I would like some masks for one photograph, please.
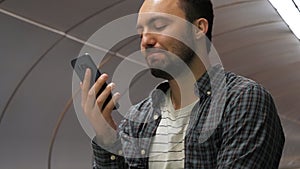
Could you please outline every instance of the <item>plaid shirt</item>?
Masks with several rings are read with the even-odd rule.
[[[264,88],[253,81],[230,72],[225,72],[221,66],[217,66],[207,71],[195,84],[195,94],[199,97],[199,101],[194,107],[192,111],[184,142],[185,154],[184,166],[188,169],[190,168],[213,169],[213,168],[224,169],[228,168],[247,169],[253,168],[258,169],[269,169],[278,168],[285,140],[283,130],[272,97]],[[93,169],[99,169],[110,168],[114,169],[137,168],[148,168],[148,155],[152,139],[155,134],[161,118],[160,113],[160,106],[164,101],[164,93],[169,87],[168,83],[166,82],[159,85],[151,94],[148,98],[131,108],[122,122],[118,129],[119,137],[118,141],[110,148],[110,152],[100,147],[93,141],[92,145],[94,154]]]

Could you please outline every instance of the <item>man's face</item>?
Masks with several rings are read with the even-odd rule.
[[[185,40],[189,45],[193,45],[192,39],[190,35],[192,33],[192,29],[191,25],[186,22],[182,22],[182,20],[185,19],[185,14],[183,10],[178,6],[178,0],[145,0],[140,10],[138,19],[137,24],[137,28],[138,32],[141,36],[141,45],[140,43],[141,50],[144,55],[153,75],[160,78],[169,79],[176,78],[174,77],[179,75],[184,71],[180,68],[180,64],[185,63],[188,67],[194,56],[194,52],[183,43],[178,38]],[[172,77],[168,71],[172,71]],[[170,15],[177,16],[175,17],[170,17]],[[182,19],[176,19],[177,17],[182,18]],[[177,36],[177,39],[173,38]],[[177,59],[181,59],[180,61]]]

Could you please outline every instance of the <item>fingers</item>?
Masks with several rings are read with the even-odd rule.
[[[103,111],[103,113],[102,113],[104,117],[108,117],[106,116],[110,115],[110,111],[111,113],[114,108],[120,97],[120,93],[116,92],[118,93],[115,93],[112,97],[112,98],[108,103]]]
[[[81,83],[82,97],[82,106],[85,110],[87,107],[91,108],[95,105],[96,95],[107,79],[109,77],[105,74],[102,74],[93,85],[90,89],[91,75],[91,70],[88,68],[86,71],[84,79],[82,85]]]
[[[83,107],[86,113],[89,112],[90,112],[91,108],[92,110],[95,104],[96,96],[94,89],[90,89],[87,95],[84,107]]]
[[[91,88],[93,90],[97,93],[99,92],[99,91],[106,82],[107,78],[108,80],[108,75],[106,74],[102,74],[97,80]]]
[[[91,75],[91,71],[88,67],[88,69],[86,69],[85,76],[83,81],[80,86],[82,91],[81,94],[82,99],[81,100],[82,107],[84,107],[88,93],[90,87]]]
[[[96,102],[97,102],[98,107],[102,110],[103,110],[104,103],[108,98],[112,91],[115,87],[115,84],[113,83],[111,83],[108,85],[107,86],[98,97]]]
[[[109,122],[110,126],[116,130],[117,126],[111,115],[112,112],[117,102],[120,97],[120,93],[115,93],[112,97],[112,98],[106,106],[103,111],[102,114],[104,118],[107,122],[108,124]]]
[[[82,92],[82,102],[81,102],[83,110],[86,115],[95,128],[100,127],[96,124],[101,124],[99,118],[102,116],[109,126],[116,130],[117,126],[113,119],[111,115],[111,113],[115,105],[114,103],[115,103],[120,96],[120,94],[118,93],[114,94],[112,98],[105,107],[103,107],[105,102],[115,87],[115,83],[110,83],[100,94],[96,99],[97,94],[102,87],[105,83],[108,78],[108,74],[102,74],[97,80],[91,88],[90,89],[91,75],[91,70],[87,69],[85,73],[85,76],[83,81],[80,85]],[[102,129],[98,129],[100,133],[104,130]]]

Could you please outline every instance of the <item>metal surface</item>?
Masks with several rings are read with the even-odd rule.
[[[9,0],[0,2],[0,23],[0,47],[0,73],[1,79],[0,96],[0,112],[4,113],[0,126],[0,168],[10,169],[21,168],[30,168],[35,169],[46,168],[49,141],[59,113],[71,95],[71,86],[72,70],[69,62],[72,58],[76,57],[84,42],[99,28],[109,22],[125,15],[137,12],[141,2],[129,0],[117,1],[94,0],[80,1],[65,0],[61,1],[32,0],[28,1]],[[213,42],[221,58],[225,68],[255,80],[262,84],[272,93],[278,108],[286,136],[286,142],[280,168],[300,168],[300,103],[300,43],[267,0],[214,0],[215,10],[215,20],[213,36]],[[74,110],[70,109],[62,122],[54,147],[52,160],[52,167],[56,169],[75,168],[90,168],[91,152],[90,141],[82,129],[76,117]],[[131,38],[115,46],[114,51],[126,56],[134,49],[138,49],[138,39]],[[136,90],[131,92],[134,102],[140,101],[157,81],[152,80],[148,87],[136,85]],[[113,72],[113,67],[119,63],[121,58],[114,56],[104,69],[108,72]],[[10,105],[6,104],[11,97]],[[148,80],[148,75],[142,80]],[[54,43],[63,38],[58,44]],[[24,78],[27,72],[31,73]],[[6,105],[7,109],[3,112]]]

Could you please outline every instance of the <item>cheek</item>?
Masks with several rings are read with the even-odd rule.
[[[171,31],[170,30],[170,35],[172,39],[173,43],[178,44],[176,45],[181,44],[179,45],[186,44],[184,45],[188,46],[192,45],[193,37],[193,33],[192,29],[185,25],[178,25],[178,27],[177,27]]]
[[[158,43],[161,49],[165,50],[169,52],[172,52],[173,47],[172,47],[175,41],[175,39],[167,36],[160,36],[159,41],[158,39]]]

